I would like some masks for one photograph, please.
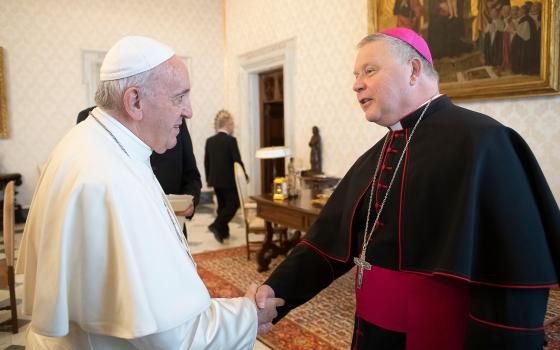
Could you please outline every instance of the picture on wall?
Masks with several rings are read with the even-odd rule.
[[[527,1],[523,0],[368,0],[369,32],[374,32],[390,27],[405,27],[415,30],[428,42],[434,61],[434,65],[440,76],[440,86],[442,91],[452,97],[461,98],[478,98],[519,96],[553,94],[560,92],[559,73],[560,57],[558,0]]]

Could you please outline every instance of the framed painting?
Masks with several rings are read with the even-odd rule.
[[[368,9],[369,33],[396,26],[407,27],[417,31],[428,42],[434,61],[434,65],[440,76],[440,87],[441,91],[456,99],[492,98],[556,94],[560,93],[560,23],[559,0],[526,1],[522,0],[368,0]]]
[[[6,138],[9,136],[8,127],[7,102],[5,93],[4,76],[4,68],[3,49],[4,48],[0,47],[0,138]]]

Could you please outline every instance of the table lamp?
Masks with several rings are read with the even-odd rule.
[[[269,147],[265,147],[261,148],[256,151],[256,158],[261,159],[273,159],[284,158],[290,156],[291,152],[289,148],[285,146],[273,146]],[[273,199],[282,200],[288,198],[288,194],[286,182],[285,178],[276,176],[277,172],[276,165],[275,163],[272,170],[273,172]]]

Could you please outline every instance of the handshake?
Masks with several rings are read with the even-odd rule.
[[[258,323],[258,334],[264,334],[269,332],[272,328],[272,321],[278,315],[276,308],[285,304],[284,300],[280,298],[276,298],[274,290],[269,285],[262,285],[258,287],[253,282],[249,287],[245,295],[248,298],[254,301],[257,309]]]

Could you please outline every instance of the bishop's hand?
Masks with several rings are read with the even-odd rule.
[[[277,316],[277,312],[276,308],[285,304],[284,300],[280,298],[276,298],[274,291],[269,285],[261,285],[258,289],[256,284],[252,284],[249,288],[245,296],[250,298],[255,301],[257,307],[258,325],[258,333],[261,334],[268,333],[272,328],[272,320]]]

